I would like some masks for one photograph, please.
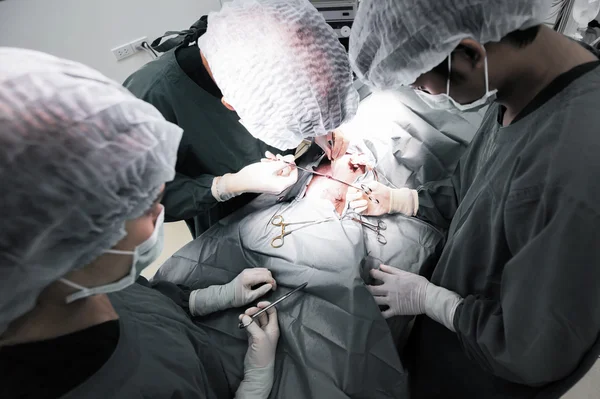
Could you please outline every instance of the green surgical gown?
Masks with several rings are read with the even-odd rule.
[[[109,360],[96,373],[66,395],[62,399],[99,399],[117,398],[129,399],[138,398],[153,399],[175,398],[188,399],[205,398],[220,399],[233,397],[233,391],[224,371],[221,360],[207,334],[193,323],[189,316],[174,301],[157,291],[139,284],[135,284],[120,292],[108,295],[119,317],[120,331],[118,344]]]
[[[124,84],[134,95],[156,107],[167,120],[180,126],[184,131],[178,154],[175,180],[167,184],[163,202],[167,222],[185,220],[195,238],[220,219],[250,201],[254,196],[244,195],[219,204],[211,194],[212,179],[227,173],[235,173],[247,165],[260,161],[266,151],[279,152],[252,136],[240,123],[238,115],[224,107],[220,99],[212,95],[197,84],[184,72],[178,63],[175,54],[177,48],[167,52],[158,59],[149,63],[129,77]]]
[[[479,131],[451,179],[421,187],[419,216],[437,224],[449,226],[448,239],[439,263],[423,273],[435,284],[457,292],[465,299],[455,312],[454,325],[456,334],[423,315],[417,321],[408,346],[412,349],[413,398],[491,398],[558,397],[584,374],[598,358],[600,325],[600,218],[600,62],[583,65],[559,77],[536,97],[513,123],[504,127],[498,122],[502,110],[498,104],[490,108]]]

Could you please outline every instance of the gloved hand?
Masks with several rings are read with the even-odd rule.
[[[385,265],[381,265],[379,270],[375,269],[371,270],[371,276],[375,279],[383,282],[383,285],[366,286],[374,297],[377,304],[387,306],[390,308],[382,312],[383,316],[387,318],[394,316],[411,316],[425,313],[425,299],[427,286],[430,284],[426,278]]]
[[[227,174],[214,179],[211,190],[213,195],[218,201],[223,202],[244,193],[257,193],[278,194],[297,182],[298,175],[298,171],[294,164],[294,157],[290,155],[272,162],[259,162],[247,166],[235,174]]]
[[[406,188],[393,189],[378,182],[373,181],[366,185],[373,191],[368,195],[361,191],[351,187],[348,189],[346,198],[349,208],[360,214],[371,216],[380,216],[386,214],[401,213],[407,216],[415,216],[418,211],[419,204],[417,191]],[[369,200],[369,198],[377,199],[379,203]]]
[[[274,379],[274,369],[276,348],[279,337],[279,329],[276,309],[273,307],[268,310],[251,323],[251,316],[269,305],[269,302],[261,302],[257,306],[247,310],[244,315],[240,315],[240,321],[247,325],[246,330],[249,336],[249,347],[244,360],[244,378],[239,387],[234,398],[241,399],[250,399],[267,398],[271,391]]]
[[[328,159],[332,161],[340,158],[345,155],[348,149],[350,142],[344,135],[340,130],[336,130],[325,135],[315,137],[315,143],[324,150],[326,155]]]
[[[455,331],[453,322],[456,309],[463,300],[458,294],[432,284],[424,277],[381,264],[380,270],[371,270],[371,274],[374,279],[382,281],[382,285],[367,286],[378,305],[387,306],[387,310],[382,311],[382,315],[386,318],[397,316],[413,316],[423,314],[444,325],[453,332]]]
[[[293,155],[288,155],[284,156],[280,154],[275,155],[269,151],[268,151],[266,152],[265,153],[265,158],[261,158],[261,162],[280,161],[284,161],[294,163],[295,160]]]
[[[374,168],[367,156],[364,154],[353,154],[349,160],[349,164],[354,166],[357,167],[361,166],[365,166],[366,170],[373,170]]]
[[[244,306],[256,300],[271,291],[276,289],[276,282],[273,278],[271,273],[268,269],[262,268],[254,268],[245,270],[229,283],[224,285],[210,287],[193,291],[190,295],[189,303],[190,311],[193,316],[204,316],[219,311],[231,308]],[[253,290],[251,287],[264,284]]]

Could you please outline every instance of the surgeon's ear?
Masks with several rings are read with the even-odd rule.
[[[221,101],[224,106],[231,111],[235,111],[234,107],[227,102],[224,97],[222,97]]]
[[[486,51],[483,45],[472,39],[463,39],[460,43],[455,52],[455,56],[463,57],[470,65],[474,69],[483,68],[486,55]]]

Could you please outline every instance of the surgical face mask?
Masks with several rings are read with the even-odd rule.
[[[153,233],[148,239],[139,245],[132,251],[107,250],[103,253],[120,255],[133,256],[133,259],[130,271],[125,277],[115,282],[101,286],[90,288],[85,287],[63,278],[59,280],[68,286],[80,290],[66,297],[66,303],[69,304],[75,301],[95,295],[104,294],[120,291],[133,284],[142,270],[156,260],[162,251],[164,242],[164,206],[161,212],[157,219]]]
[[[497,90],[490,91],[489,86],[488,63],[486,54],[484,61],[485,75],[486,92],[484,96],[478,100],[469,104],[460,104],[450,96],[450,84],[451,62],[451,54],[448,58],[449,76],[447,82],[447,90],[446,94],[432,95],[424,92],[420,90],[416,90],[418,96],[429,106],[434,109],[447,111],[452,113],[475,112],[489,105],[496,100],[497,94]]]

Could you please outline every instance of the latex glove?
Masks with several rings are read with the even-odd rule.
[[[320,136],[315,137],[315,143],[321,147],[324,151],[329,160],[335,160],[340,158],[345,155],[348,149],[350,142],[344,135],[340,130],[336,130],[326,135]]]
[[[402,213],[407,216],[415,216],[418,211],[419,204],[417,191],[406,188],[394,189],[388,187],[378,182],[373,181],[366,185],[373,191],[369,194],[365,193],[352,187],[348,188],[346,198],[349,208],[360,214],[371,216],[380,216],[386,214]],[[370,197],[379,201],[379,203],[369,200]]]
[[[257,193],[278,194],[297,182],[298,175],[298,171],[294,163],[294,159],[293,155],[289,155],[278,160],[270,162],[259,162],[247,166],[235,174],[229,174],[213,179],[212,194],[218,201],[223,202],[241,194],[250,192]]]
[[[268,151],[266,152],[265,153],[265,158],[261,158],[261,162],[284,161],[293,163],[296,161],[295,160],[293,155],[288,155],[284,156],[280,154],[276,155]]]
[[[423,314],[444,325],[451,331],[455,331],[453,323],[455,312],[462,299],[458,294],[432,284],[424,277],[381,264],[380,270],[371,270],[371,276],[375,279],[381,281],[382,285],[366,286],[374,297],[377,304],[389,307],[381,313],[386,318],[394,316],[413,316]]]
[[[270,291],[276,289],[276,282],[268,269],[262,268],[253,268],[242,271],[234,280],[227,284],[218,286],[213,286],[203,289],[193,291],[190,295],[189,303],[190,311],[193,316],[204,316],[215,312],[246,305],[265,295]],[[261,285],[255,289],[251,287]]]
[[[365,166],[367,170],[372,170],[375,168],[374,167],[370,162],[368,158],[365,154],[353,154],[350,159],[349,161],[350,165],[357,166]]]
[[[272,307],[252,322],[250,317],[270,304],[269,302],[261,302],[256,307],[248,309],[243,315],[240,315],[240,321],[247,325],[246,330],[249,337],[249,347],[244,360],[244,378],[237,391],[235,397],[239,399],[250,399],[267,398],[271,391],[274,379],[274,369],[276,349],[280,333],[279,329],[276,308]]]

